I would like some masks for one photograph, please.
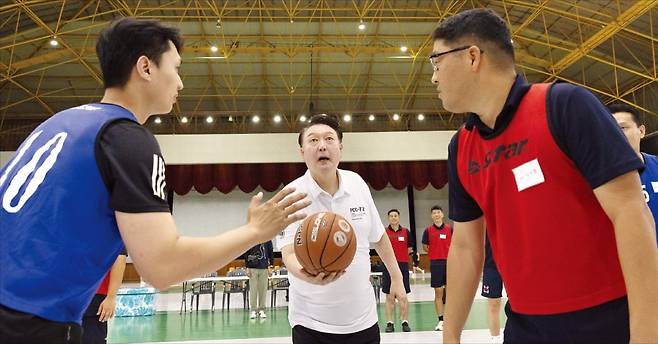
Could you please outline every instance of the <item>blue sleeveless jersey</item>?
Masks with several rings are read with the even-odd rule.
[[[107,104],[90,104],[62,111],[37,127],[21,145],[12,158],[0,171],[0,304],[16,310],[36,315],[52,321],[81,323],[82,315],[91,300],[103,277],[111,267],[123,245],[116,222],[114,212],[109,206],[109,194],[99,171],[95,155],[95,148],[98,135],[107,124],[118,119],[136,120],[133,114],[119,106]]]
[[[646,202],[652,213],[654,220],[658,221],[658,157],[650,154],[642,153],[643,157],[644,157],[645,167],[640,176]],[[657,227],[657,245],[658,243],[658,225]]]

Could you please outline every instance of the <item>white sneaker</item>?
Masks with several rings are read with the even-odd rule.
[[[435,329],[435,331],[443,331],[443,320],[439,320],[439,321],[436,326]]]
[[[259,317],[262,319],[266,319],[267,317],[266,313],[262,310],[260,311],[259,312]]]
[[[251,311],[250,316],[249,318],[252,319],[256,319],[257,315],[256,311]]]
[[[496,336],[491,336],[490,339],[490,343],[495,344],[503,343],[502,336],[500,335]]]

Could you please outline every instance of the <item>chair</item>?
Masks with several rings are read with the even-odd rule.
[[[376,275],[371,275],[370,278],[377,304],[378,303],[380,303],[380,294],[382,287],[382,276]]]
[[[370,279],[373,289],[375,296],[377,304],[380,302],[380,294],[382,287],[382,275],[370,275]],[[377,260],[371,266],[371,272],[378,272],[383,273],[385,269],[384,265],[381,261]]]
[[[211,294],[211,311],[214,311],[215,299],[216,281],[204,281],[202,282],[198,282],[192,283],[191,289],[192,293],[190,306],[190,310],[192,310],[192,303],[193,305],[195,296],[196,296],[196,310],[198,313],[199,307],[199,301],[200,295],[205,294]],[[202,277],[217,277],[217,273],[213,272],[205,275]]]
[[[416,279],[418,274],[421,276],[423,283],[425,280],[425,270],[424,270],[417,266],[413,266],[413,270],[411,272],[411,278],[415,280]]]
[[[230,309],[230,297],[232,293],[243,293],[243,308],[248,310],[249,306],[249,299],[248,295],[249,291],[249,285],[248,280],[240,280],[238,281],[224,281],[224,289],[222,297],[222,311],[226,304],[226,309]],[[227,277],[247,276],[246,268],[238,268],[234,270],[227,273]]]
[[[276,306],[277,293],[280,291],[286,291],[286,301],[288,300],[289,294],[289,286],[290,286],[288,278],[281,278],[279,279],[274,279],[270,280],[271,296],[271,308],[277,307]],[[277,271],[277,275],[288,275],[286,268],[282,268]]]

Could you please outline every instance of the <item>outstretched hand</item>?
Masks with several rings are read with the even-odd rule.
[[[305,218],[306,214],[296,212],[307,207],[312,203],[306,199],[306,193],[294,193],[295,188],[284,188],[269,200],[261,204],[264,193],[260,192],[251,199],[248,211],[248,224],[255,230],[259,243],[270,240],[289,225]]]

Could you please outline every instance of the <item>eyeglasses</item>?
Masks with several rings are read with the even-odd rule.
[[[438,63],[437,58],[444,55],[455,52],[467,49],[474,45],[466,45],[443,52],[438,53],[434,53],[429,56],[430,63],[434,69],[434,70],[438,70]],[[484,53],[484,50],[480,50],[480,53]]]

